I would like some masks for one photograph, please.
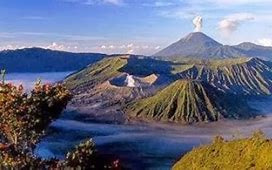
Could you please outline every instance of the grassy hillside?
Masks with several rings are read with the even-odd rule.
[[[255,58],[238,58],[236,59],[212,60],[208,61],[198,60],[186,60],[182,62],[181,61],[174,65],[173,66],[173,74],[178,74],[181,79],[193,79],[200,80],[206,82],[219,89],[223,91],[229,92],[237,94],[258,95],[270,95],[272,91],[272,63],[270,62]]]
[[[171,67],[170,62],[161,61],[145,57],[134,56],[128,55],[122,55],[118,56],[112,56],[104,59],[92,65],[90,65],[85,68],[66,78],[64,82],[69,89],[76,90],[86,87],[87,88],[91,88],[108,80],[110,80],[118,76],[122,73],[127,73],[132,75],[144,77],[144,76],[148,76],[152,74],[162,74],[169,79],[173,79],[173,75],[171,73]]]
[[[64,80],[65,85],[71,90],[91,88],[96,85],[101,83],[111,78],[120,74],[119,70],[125,65],[127,64],[127,60],[126,58],[118,57],[111,57],[102,60],[95,64],[91,66],[89,66],[82,70],[70,76]]]
[[[155,95],[151,97],[137,101],[127,106],[124,110],[130,116],[142,119],[165,121],[188,123],[198,122],[203,121],[216,121],[222,118],[243,118],[248,117],[253,115],[249,114],[252,112],[248,107],[246,103],[241,99],[238,100],[217,90],[208,84],[197,81],[189,80],[178,80],[166,88]]]
[[[209,170],[211,169],[216,170],[243,170],[247,169],[262,170],[267,170],[272,169],[272,140],[266,139],[262,133],[258,132],[251,137],[246,139],[239,139],[231,141],[226,141],[221,137],[217,137],[212,144],[204,146],[194,149],[190,152],[184,156],[173,166],[173,170],[200,170],[198,169]]]

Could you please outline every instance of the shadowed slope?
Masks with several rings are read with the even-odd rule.
[[[223,91],[230,92],[236,94],[259,95],[270,95],[272,91],[272,66],[271,62],[266,61],[256,58],[241,58],[239,59],[217,60],[204,62],[202,61],[190,61],[175,68],[175,72],[179,75],[181,79],[193,79],[200,80],[206,82],[219,89]]]
[[[74,71],[82,68],[91,63],[94,63],[101,60],[108,56],[104,54],[92,53],[76,53],[61,51],[57,51],[48,49],[38,48],[26,48],[24,49],[8,50],[0,51],[0,68],[5,69],[10,73],[13,72],[55,72]]]
[[[198,81],[188,80],[178,80],[166,88],[155,95],[151,97],[144,99],[138,101],[134,103],[127,106],[124,110],[129,116],[144,119],[163,121],[177,122],[188,123],[206,121],[216,121],[222,118],[243,118],[251,116],[250,111],[246,103],[242,100],[236,100],[230,96],[218,91],[214,88],[207,84],[202,83]]]

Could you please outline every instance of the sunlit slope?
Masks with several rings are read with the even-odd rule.
[[[166,83],[172,80],[174,76],[171,72],[171,66],[170,62],[156,60],[146,57],[141,57],[130,55],[118,55],[106,58],[92,65],[90,65],[83,69],[66,78],[64,82],[69,89],[79,92],[80,91],[90,89],[97,85],[104,83],[106,81],[110,81],[116,78],[122,74],[127,74],[135,76],[139,76],[139,78],[147,78],[153,74],[157,76],[156,81],[152,83],[161,84]]]
[[[272,91],[272,66],[271,62],[266,61],[256,58],[239,58],[237,59],[214,60],[206,61],[197,60],[191,61],[189,60],[181,64],[176,64],[174,67],[174,73],[178,74],[181,79],[194,79],[204,81],[221,90],[237,94],[260,95],[270,95]]]
[[[236,118],[234,119],[250,117],[252,115],[250,110],[245,102],[241,99],[234,98],[223,93],[217,90],[208,84],[197,81],[191,80],[177,80],[163,90],[159,92],[155,95],[151,97],[144,99],[138,101],[134,103],[127,106],[124,110],[129,116],[136,118],[147,120],[167,121],[174,122],[189,123],[205,121],[216,121],[223,118]]]
[[[70,76],[64,80],[65,85],[70,89],[73,90],[77,90],[81,89],[82,90],[86,90],[106,81],[111,78],[120,74],[119,70],[125,65],[127,64],[127,59],[124,57],[112,57],[101,60],[97,63],[86,68]]]
[[[212,144],[204,146],[194,149],[190,152],[184,156],[173,166],[172,170],[200,170],[198,169],[208,170],[212,169],[219,170],[243,170],[247,169],[262,170],[268,170],[272,169],[272,141],[267,139],[260,134],[256,134],[252,137],[247,139],[242,139],[230,141],[226,141],[218,136]]]

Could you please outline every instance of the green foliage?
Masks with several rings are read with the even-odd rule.
[[[67,153],[66,158],[66,165],[70,167],[75,167],[79,166],[83,168],[91,167],[92,169],[95,168],[93,164],[94,163],[93,160],[95,149],[95,145],[92,140],[87,140],[87,141],[80,143],[77,147],[76,145],[75,149],[70,152]]]
[[[108,161],[105,159],[100,159],[102,158],[98,156],[96,151],[94,142],[90,139],[89,139],[85,141],[84,141],[78,145],[71,151],[67,153],[66,158],[64,164],[65,167],[77,168],[79,167],[83,169],[120,169],[120,162],[118,159],[113,161]]]
[[[7,169],[61,169],[65,168],[94,169],[114,169],[120,169],[119,161],[106,160],[102,157],[97,155],[94,144],[91,140],[88,140],[75,147],[75,149],[67,154],[66,160],[59,160],[55,159],[47,160],[43,160],[35,156],[33,152],[37,144],[44,135],[47,128],[51,122],[57,119],[71,98],[70,92],[60,84],[55,85],[41,84],[41,81],[37,81],[34,89],[28,94],[24,92],[23,86],[15,86],[11,84],[0,84],[0,167]]]
[[[226,141],[221,136],[219,141],[217,137],[213,143],[209,145],[199,147],[195,149],[183,156],[173,167],[174,170],[181,170],[185,169],[187,170],[212,169],[219,170],[224,169],[228,170],[237,169],[254,169],[258,170],[267,169],[272,169],[272,140],[267,140],[263,132],[257,131],[252,137],[244,139],[238,139],[231,141]]]
[[[61,85],[42,85],[38,83],[30,94],[24,92],[23,86],[15,86],[11,84],[0,84],[0,132],[1,136],[0,141],[2,152],[0,154],[0,164],[13,167],[17,165],[23,167],[34,159],[31,155],[37,143],[44,134],[46,129],[52,121],[58,118],[62,111],[64,109],[71,97],[70,93]]]

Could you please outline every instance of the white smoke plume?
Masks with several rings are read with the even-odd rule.
[[[125,82],[127,83],[127,87],[136,87],[135,82],[135,81],[132,75],[127,75]]]
[[[201,16],[196,16],[193,20],[193,22],[195,29],[194,31],[197,32],[201,32],[203,23],[203,20]]]

